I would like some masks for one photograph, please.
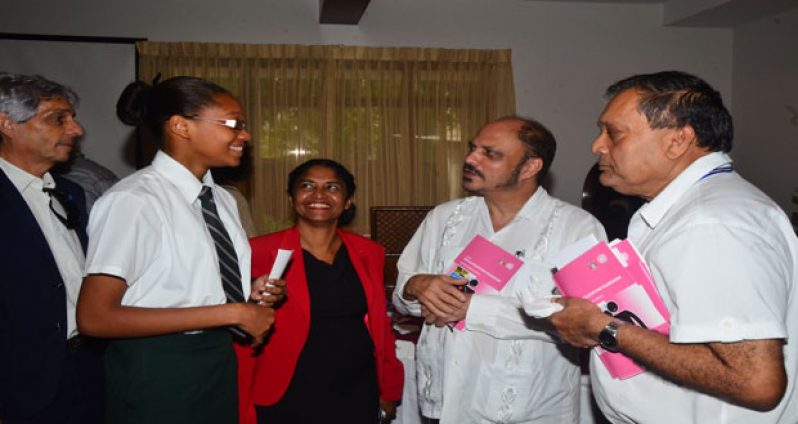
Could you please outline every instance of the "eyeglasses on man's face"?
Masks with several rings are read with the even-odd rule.
[[[237,131],[242,131],[247,129],[247,125],[245,120],[233,119],[229,119],[213,118],[197,116],[188,116],[189,119],[205,121],[214,123],[220,125],[222,125]]]

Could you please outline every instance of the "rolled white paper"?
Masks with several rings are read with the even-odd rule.
[[[293,252],[293,250],[278,249],[277,256],[271,270],[269,274],[269,280],[275,280],[280,279],[285,270],[286,267]]]

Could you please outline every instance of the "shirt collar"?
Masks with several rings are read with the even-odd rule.
[[[638,212],[649,227],[654,228],[659,223],[670,208],[680,198],[697,182],[701,180],[707,173],[720,166],[732,163],[731,159],[726,153],[720,152],[713,152],[698,159],[691,164],[672,181],[653,199],[648,203],[642,206]]]
[[[536,191],[523,205],[511,222],[521,219],[531,220],[540,216],[539,208],[549,196],[546,190],[541,186],[539,186]],[[481,209],[489,221],[489,214],[484,197],[479,197],[481,204]]]
[[[539,218],[540,214],[539,208],[549,196],[546,190],[542,186],[538,186],[536,191],[525,203],[516,216],[517,218],[530,220],[532,219]]]
[[[40,178],[22,169],[10,162],[0,157],[0,167],[18,191],[22,193],[29,188],[32,188],[40,190],[45,187],[50,188],[55,188],[55,182],[51,174],[47,172]]]
[[[201,182],[182,164],[164,152],[159,150],[156,154],[152,162],[152,167],[159,173],[166,177],[180,192],[188,203],[193,203],[198,197],[203,185],[214,186],[214,182],[210,170],[205,173]]]

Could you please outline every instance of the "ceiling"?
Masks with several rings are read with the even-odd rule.
[[[619,4],[662,4],[663,16],[663,25],[668,26],[703,27],[732,27],[789,10],[798,7],[798,0],[616,0],[513,0],[517,1],[526,1]],[[365,12],[371,0],[319,0],[320,8],[320,23],[327,24],[338,24],[357,25]]]
[[[798,7],[798,0],[517,0],[521,1],[576,2],[589,3],[642,4],[663,4],[663,26],[714,27],[731,27],[786,11]]]
[[[522,0],[525,1],[548,1],[555,2],[553,1],[566,2],[571,2],[594,3],[639,3],[643,4],[648,3],[663,3],[668,0]]]

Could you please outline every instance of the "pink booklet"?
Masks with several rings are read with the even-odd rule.
[[[452,277],[469,280],[467,284],[462,286],[464,291],[472,293],[485,294],[494,294],[499,292],[523,265],[523,261],[500,247],[481,236],[477,234],[455,259],[447,272]],[[461,331],[465,326],[465,319],[456,323],[454,327]]]
[[[560,292],[565,296],[585,298],[598,306],[607,314],[623,321],[665,334],[669,332],[669,313],[661,299],[648,269],[641,257],[629,240],[616,240],[609,244],[592,240],[584,239],[576,243],[574,249],[567,250],[553,259],[558,268],[552,277]],[[613,378],[624,379],[643,373],[644,368],[623,354],[609,352],[597,347],[599,356]],[[578,256],[572,258],[581,247],[582,251]]]

